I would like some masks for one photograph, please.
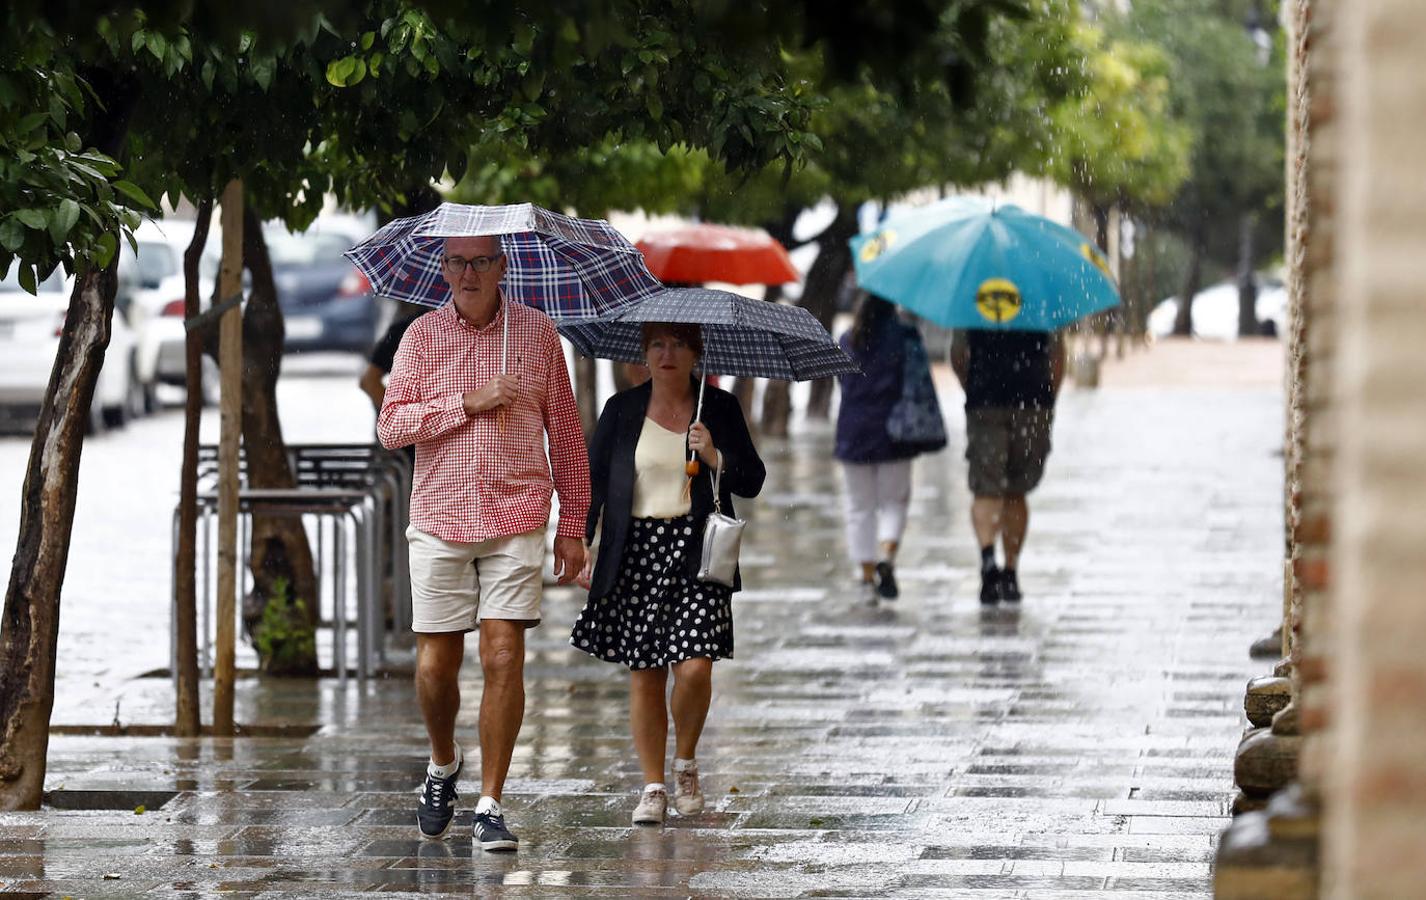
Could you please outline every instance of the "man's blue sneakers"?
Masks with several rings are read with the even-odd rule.
[[[518,846],[518,838],[506,827],[502,812],[493,810],[475,815],[473,830],[473,839],[484,850],[490,851],[503,850],[516,850]]]
[[[433,775],[428,771],[418,804],[417,814],[418,826],[423,837],[430,839],[438,839],[443,837],[449,829],[454,817],[454,805],[458,795],[456,785],[463,763],[463,758],[455,773],[446,778],[440,778]]]

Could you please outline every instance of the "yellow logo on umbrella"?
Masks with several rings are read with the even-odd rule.
[[[869,263],[876,259],[896,241],[897,236],[895,231],[891,229],[885,229],[870,237],[863,245],[860,251],[861,261]]]
[[[1021,295],[1016,285],[1007,279],[999,278],[991,278],[981,283],[976,294],[976,308],[984,318],[995,323],[1003,323],[1013,320],[1021,311]]]
[[[1114,277],[1111,271],[1107,261],[1102,254],[1088,243],[1082,243],[1080,249],[1083,256],[1088,260],[1108,278],[1112,281]]]

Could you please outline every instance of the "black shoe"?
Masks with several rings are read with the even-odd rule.
[[[516,850],[518,846],[518,838],[505,826],[503,814],[486,812],[475,816],[473,828],[473,837],[483,850],[491,851],[500,850]]]
[[[1018,602],[1022,600],[1022,594],[1018,584],[1016,571],[1012,569],[1002,569],[999,575],[999,589],[1000,599],[1009,602]]]
[[[456,785],[463,763],[463,759],[454,774],[447,778],[439,778],[431,775],[428,770],[418,805],[417,816],[418,826],[423,837],[431,839],[438,839],[443,837],[449,829],[454,817],[454,804],[458,796]]]
[[[878,594],[884,599],[896,599],[899,595],[899,590],[891,561],[879,561],[875,567],[875,574]]]
[[[1001,600],[1000,581],[1000,569],[995,566],[983,567],[981,573],[982,580],[980,592],[980,602],[984,605],[995,605]]]

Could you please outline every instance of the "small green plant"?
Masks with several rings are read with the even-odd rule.
[[[304,601],[299,598],[289,599],[289,580],[280,576],[272,581],[272,590],[253,635],[263,671],[275,674],[299,674],[308,670],[315,655],[315,635],[308,621]]]

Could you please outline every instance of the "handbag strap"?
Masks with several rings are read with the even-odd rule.
[[[713,482],[713,502],[716,512],[721,515],[720,493],[721,479],[721,474],[723,466],[723,456],[721,450],[715,450],[717,463],[710,475]]]

